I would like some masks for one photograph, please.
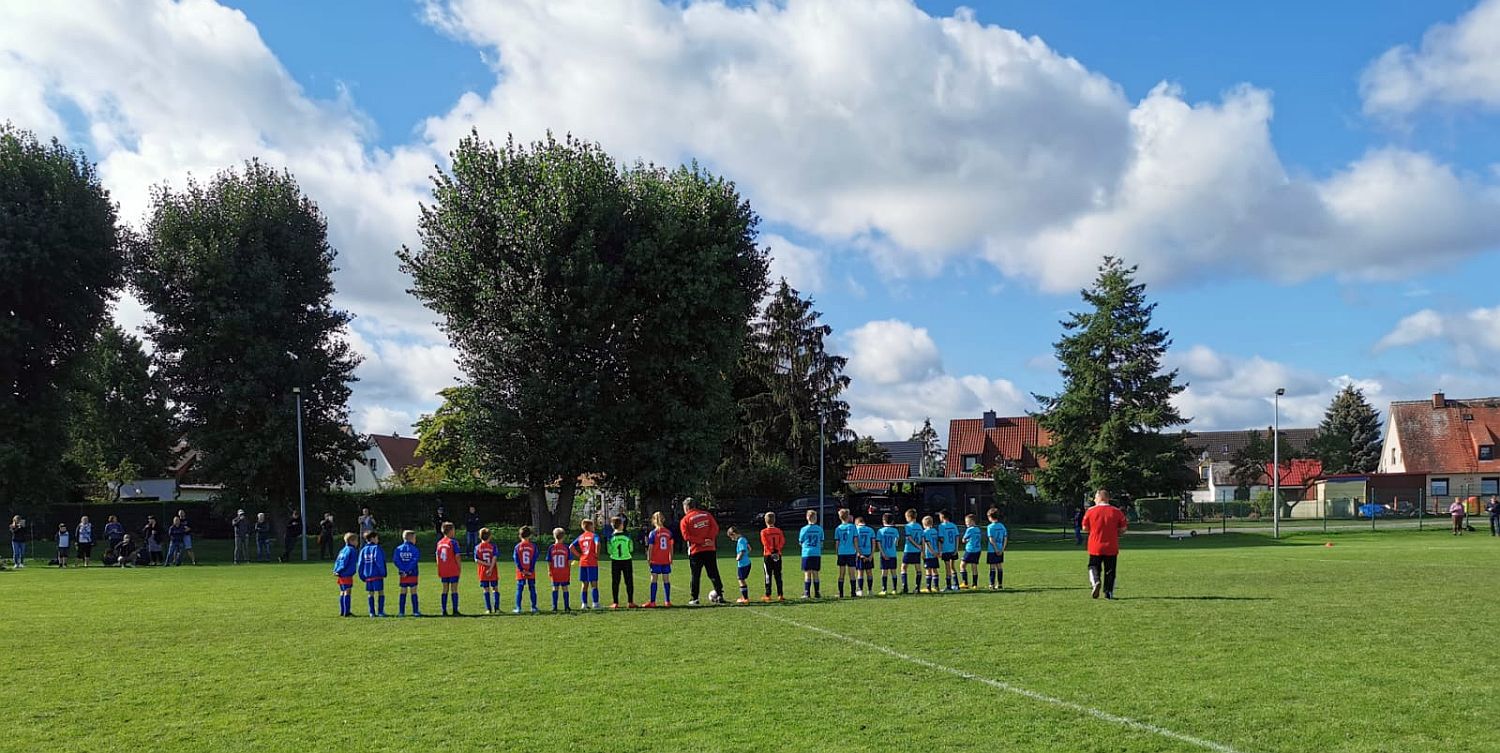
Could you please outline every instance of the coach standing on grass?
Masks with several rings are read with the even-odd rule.
[[[1106,599],[1112,599],[1115,585],[1120,536],[1127,528],[1127,521],[1123,512],[1110,503],[1111,497],[1109,491],[1101,488],[1097,491],[1094,499],[1095,503],[1083,516],[1081,527],[1088,537],[1087,551],[1089,556],[1088,567],[1091,589],[1091,597],[1097,599],[1102,591]]]
[[[684,516],[680,524],[680,530],[688,548],[691,571],[689,606],[698,605],[701,575],[705,567],[714,590],[722,600],[723,588],[717,564],[716,539],[719,533],[719,525],[712,515],[701,509],[701,504],[689,496],[682,503]]]

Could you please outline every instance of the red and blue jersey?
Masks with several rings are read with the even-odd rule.
[[[551,581],[555,583],[564,583],[570,581],[572,555],[568,546],[559,542],[550,546],[547,553],[549,573]]]
[[[497,567],[494,544],[488,541],[480,541],[474,548],[472,556],[477,565],[477,571],[478,579],[482,582],[492,582],[498,580]]]
[[[648,563],[652,565],[666,565],[672,562],[673,541],[670,531],[663,527],[654,529],[647,537],[648,553]]]
[[[437,543],[436,554],[438,574],[439,578],[457,578],[460,574],[460,565],[455,542],[449,536],[445,536]]]
[[[534,542],[522,540],[513,549],[513,559],[516,569],[516,577],[518,581],[535,579],[535,572],[538,549]]]
[[[579,562],[580,567],[598,567],[599,537],[591,532],[583,532],[573,541],[570,548],[573,555]]]

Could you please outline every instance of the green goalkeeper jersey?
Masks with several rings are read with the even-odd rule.
[[[629,535],[622,531],[615,531],[607,543],[607,551],[612,561],[632,560],[633,556],[633,541]]]

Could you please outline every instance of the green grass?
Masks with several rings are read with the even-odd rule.
[[[919,659],[1222,745],[1236,751],[1491,751],[1500,749],[1500,729],[1492,715],[1500,664],[1500,604],[1493,587],[1500,543],[1485,534],[1458,538],[1432,531],[1293,536],[1280,542],[1244,533],[1174,542],[1158,535],[1127,538],[1117,602],[1088,599],[1081,553],[1060,541],[1018,543],[1008,555],[1006,592],[648,612],[410,620],[339,619],[328,565],[208,565],[165,570],[45,569],[0,573],[7,679],[0,692],[8,723],[0,749],[285,751],[515,749],[580,751],[969,750],[1046,751],[1191,751],[1203,748],[922,666],[787,621],[861,640]],[[465,611],[483,609],[471,564],[463,581]],[[424,570],[424,608],[438,612],[437,586],[430,566]],[[679,561],[676,602],[686,602],[686,561]],[[831,558],[825,558],[825,597],[834,590]],[[199,555],[221,559],[223,551],[211,545]]]

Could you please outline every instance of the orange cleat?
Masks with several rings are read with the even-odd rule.
[[[664,602],[661,606],[664,608],[671,608],[672,605],[670,601],[666,601],[668,602]]]
[[[643,605],[642,604],[643,608],[654,608],[658,605],[653,601],[652,602],[648,602]]]
[[[735,603],[741,605],[750,604],[749,600],[746,598],[738,598]]]
[[[639,606],[633,602],[628,602],[627,607],[627,608],[631,609],[635,609]]]
[[[612,603],[608,606],[610,610],[617,610],[619,607],[618,603]]]

